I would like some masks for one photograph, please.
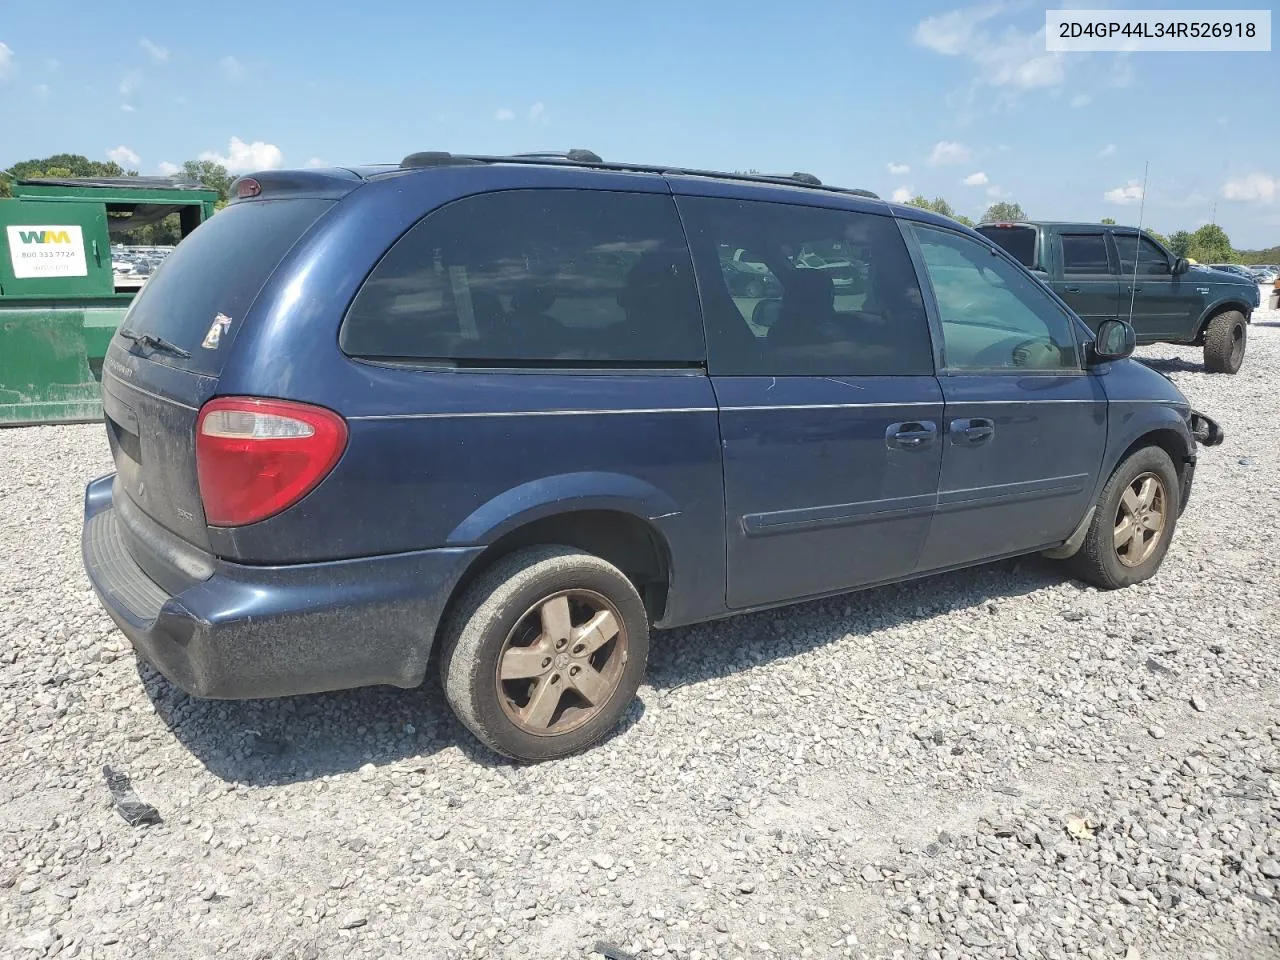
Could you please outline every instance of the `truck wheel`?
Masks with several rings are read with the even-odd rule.
[[[491,750],[521,761],[538,761],[561,757],[589,747],[615,727],[634,698],[646,666],[649,631],[647,614],[635,587],[620,570],[600,558],[562,545],[522,549],[502,559],[468,588],[446,626],[440,669],[447,699],[460,720]]]
[[[1158,571],[1172,539],[1180,506],[1179,479],[1173,463],[1162,448],[1151,446],[1136,451],[1118,466],[1101,492],[1093,520],[1080,550],[1066,561],[1074,576],[1102,589],[1114,589],[1133,585],[1150,578]]]
[[[1227,310],[1213,317],[1206,328],[1204,350],[1206,372],[1235,374],[1241,367],[1245,354],[1247,335],[1247,324],[1242,313],[1235,310]]]

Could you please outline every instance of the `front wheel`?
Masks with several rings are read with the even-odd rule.
[[[1208,372],[1234,374],[1241,368],[1245,354],[1247,337],[1247,324],[1242,313],[1233,309],[1219,314],[1211,319],[1206,329],[1204,347],[1205,367]]]
[[[447,699],[462,722],[482,743],[497,752],[524,762],[563,757],[592,745],[615,727],[634,698],[644,673],[648,651],[649,619],[635,587],[620,570],[600,558],[562,545],[522,549],[500,560],[467,590],[447,626],[441,660],[441,673]]]
[[[1075,576],[1102,589],[1117,589],[1147,580],[1158,571],[1172,539],[1180,507],[1180,490],[1178,476],[1171,458],[1159,447],[1146,447],[1135,452],[1119,465],[1102,490],[1088,533],[1079,551],[1067,561]]]

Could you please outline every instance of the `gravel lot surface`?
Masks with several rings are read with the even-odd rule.
[[[1144,586],[1105,595],[1066,579],[1054,564],[1033,558],[655,636],[650,676],[622,731],[589,754],[531,768],[502,763],[481,751],[446,711],[433,681],[420,692],[382,689],[250,703],[199,702],[177,692],[136,659],[93,598],[79,565],[80,498],[85,482],[110,468],[100,426],[0,431],[0,954],[19,957],[587,957],[598,939],[643,957],[1224,958],[1280,956],[1280,560],[1280,314],[1255,322],[1245,367],[1237,377],[1204,375],[1199,351],[1162,346],[1141,351],[1227,429],[1226,445],[1203,452],[1194,495],[1161,575]],[[111,809],[101,766],[125,770],[164,822],[133,829]]]

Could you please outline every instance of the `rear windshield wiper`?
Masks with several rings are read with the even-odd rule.
[[[126,328],[122,328],[117,331],[121,337],[154,349],[163,350],[181,358],[191,358],[191,352],[161,337],[147,333],[140,334]]]

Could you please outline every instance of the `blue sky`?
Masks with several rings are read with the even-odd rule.
[[[120,162],[150,174],[199,155],[220,159],[237,172],[266,166],[393,161],[417,149],[497,153],[587,146],[608,158],[730,169],[807,170],[830,182],[870,188],[887,198],[902,190],[945,196],[960,212],[977,217],[995,197],[1018,200],[1032,217],[1136,221],[1144,160],[1152,161],[1145,221],[1157,230],[1193,229],[1215,215],[1239,247],[1280,244],[1280,53],[1046,54],[1043,5],[1015,2],[974,5],[756,2],[534,3],[493,0],[483,4],[386,1],[368,5],[312,0],[301,14],[290,5],[225,0],[215,6],[174,2],[124,15],[113,5],[84,6],[52,23],[48,7],[14,4],[0,21],[0,167],[62,150]],[[1164,0],[1161,9],[1193,6]]]

